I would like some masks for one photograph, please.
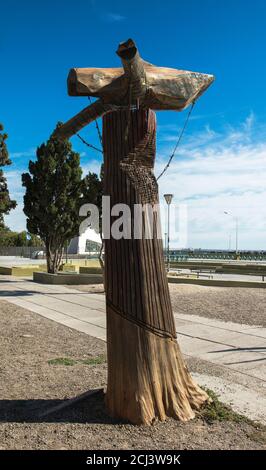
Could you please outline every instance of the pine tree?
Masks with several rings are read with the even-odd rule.
[[[0,230],[3,230],[5,226],[4,223],[4,215],[9,214],[10,210],[16,208],[16,201],[10,199],[8,187],[7,182],[2,169],[1,168],[2,167],[9,165],[12,163],[9,157],[8,151],[6,143],[7,138],[7,134],[3,132],[4,129],[2,124],[0,124],[0,226]]]
[[[96,205],[98,209],[99,213],[99,231],[101,238],[101,247],[98,255],[100,266],[104,272],[103,250],[104,246],[104,242],[102,234],[102,207],[103,185],[103,164],[102,164],[100,173],[100,177],[95,173],[89,172],[85,179],[87,188],[86,193],[84,198],[88,203]]]
[[[79,211],[81,205],[84,204],[84,195],[87,187],[86,179],[82,179],[82,170],[80,166],[80,158],[79,154],[73,151],[71,143],[67,140],[61,141],[51,136],[47,143],[43,143],[37,150],[37,158],[35,162],[29,161],[29,173],[22,174],[22,183],[26,188],[26,192],[24,198],[24,212],[27,217],[27,228],[30,233],[37,235],[45,242],[47,262],[47,269],[49,273],[56,273],[59,268],[61,262],[63,251],[66,241],[78,235],[80,222]]]
[[[102,225],[101,221],[102,209],[103,184],[103,166],[102,164],[100,173],[99,177],[96,173],[89,172],[88,174],[85,178],[86,184],[86,195],[85,193],[84,197],[86,200],[86,202],[93,204],[97,206],[99,211],[99,224],[100,234],[102,229],[101,225]]]

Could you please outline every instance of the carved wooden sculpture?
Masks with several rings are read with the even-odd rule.
[[[183,360],[176,338],[176,332],[164,264],[162,242],[158,237],[136,239],[132,237],[128,239],[105,239],[105,277],[107,317],[108,380],[106,402],[110,415],[138,424],[150,424],[156,419],[163,420],[169,416],[185,421],[193,417],[195,412],[208,398],[207,394],[193,381]],[[133,40],[120,44],[117,53],[122,58],[123,69],[74,69],[70,71],[68,82],[69,94],[75,96],[95,96],[99,99],[65,124],[56,132],[59,138],[68,138],[97,117],[103,116],[104,174],[104,193],[111,196],[111,208],[118,203],[128,204],[133,215],[135,204],[150,204],[154,206],[158,201],[158,187],[153,172],[155,153],[156,121],[154,110],[174,109],[181,110],[198,98],[213,80],[213,76],[152,66],[141,59]],[[154,232],[158,230],[159,216],[155,212]],[[136,229],[133,218],[131,224],[131,234]]]

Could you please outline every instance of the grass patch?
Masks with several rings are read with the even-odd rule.
[[[199,414],[201,418],[205,420],[208,423],[212,423],[215,421],[229,421],[237,423],[243,423],[252,424],[254,427],[254,422],[246,417],[237,413],[230,407],[226,405],[219,401],[218,396],[211,390],[203,387],[212,400],[212,402],[205,405],[202,409]]]
[[[74,360],[69,358],[54,358],[56,359],[49,360],[48,363],[50,365],[57,365],[72,366],[76,364],[78,362]]]
[[[94,357],[86,359],[81,361],[83,364],[90,365],[96,365],[106,363],[106,357],[102,355],[100,356]]]
[[[73,366],[80,363],[80,364],[91,365],[97,365],[101,364],[106,363],[106,358],[103,354],[99,356],[93,357],[82,360],[76,360],[69,358],[57,358],[49,360],[48,363],[50,365],[58,365],[69,366]]]
[[[209,424],[211,424],[216,421],[222,422],[223,421],[229,421],[240,424],[247,424],[251,427],[251,431],[247,433],[248,437],[255,442],[265,445],[266,441],[266,426],[260,423],[253,421],[245,416],[244,416],[233,411],[231,407],[224,404],[220,402],[217,395],[211,390],[203,387],[208,394],[211,398],[212,402],[205,405],[199,414],[201,418]]]
[[[261,425],[256,426],[257,429],[255,431],[248,434],[249,438],[254,441],[260,444],[264,444],[265,446],[266,440],[266,428]]]

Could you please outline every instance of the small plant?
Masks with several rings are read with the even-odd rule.
[[[106,357],[103,355],[99,355],[101,356],[92,357],[82,360],[76,360],[69,358],[57,358],[49,360],[48,363],[50,365],[56,365],[73,366],[79,364],[79,363],[87,365],[97,365],[102,364],[106,362]]]
[[[205,420],[207,423],[211,423],[215,421],[232,421],[237,423],[244,422],[249,424],[254,423],[244,416],[239,414],[235,412],[228,406],[219,401],[218,397],[212,390],[205,388],[205,390],[211,399],[212,401],[206,404],[203,408],[199,414],[201,418]]]
[[[57,365],[72,366],[76,364],[78,362],[74,360],[69,358],[54,358],[56,359],[49,360],[48,363],[50,365]]]
[[[100,356],[98,356],[86,359],[81,361],[83,364],[90,365],[95,365],[102,364],[106,362],[106,357],[102,355]]]

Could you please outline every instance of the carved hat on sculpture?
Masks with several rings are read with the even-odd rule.
[[[134,41],[131,39],[119,45],[117,53],[121,59],[123,68],[71,68],[68,78],[68,92],[70,96],[91,96],[99,99],[83,110],[57,130],[55,134],[61,138],[69,138],[91,122],[108,112],[121,107],[126,107],[130,105],[157,110],[172,110],[181,111],[193,102],[195,102],[214,80],[214,75],[155,66],[141,59]]]

